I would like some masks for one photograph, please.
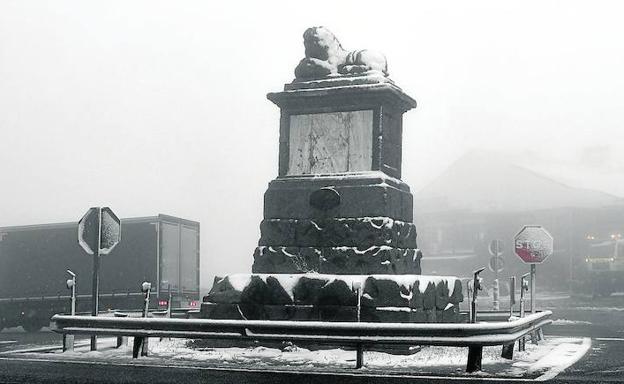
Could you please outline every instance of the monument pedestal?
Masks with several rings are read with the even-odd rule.
[[[402,115],[417,103],[389,79],[383,55],[360,51],[347,54],[330,32],[322,28],[312,28],[305,33],[306,55],[295,72],[302,77],[285,86],[283,91],[266,95],[281,109],[278,177],[270,183],[264,198],[264,218],[260,226],[262,236],[254,253],[253,274],[231,275],[217,280],[201,307],[201,317],[230,319],[424,322],[459,321],[459,302],[463,299],[460,281],[453,277],[435,277],[421,276],[420,260],[422,256],[417,247],[412,198],[408,185],[401,181],[402,137]],[[362,294],[361,307],[358,312],[358,291]]]

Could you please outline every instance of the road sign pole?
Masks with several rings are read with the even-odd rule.
[[[530,311],[531,313],[535,313],[536,308],[535,301],[535,291],[536,269],[536,264],[531,264],[530,275],[530,287],[531,285],[530,298],[531,304]]]
[[[101,208],[98,208],[97,230],[98,238],[97,245],[94,250],[93,259],[92,293],[92,316],[97,316],[99,308],[99,273],[100,255],[101,233],[101,223],[102,217],[101,212]],[[97,351],[97,336],[92,334],[90,342],[90,351]]]
[[[499,302],[499,292],[498,269],[498,264],[499,246],[499,242],[497,239],[495,242],[494,249],[495,251],[494,262],[495,278],[493,284],[493,308],[496,312],[500,309]]]

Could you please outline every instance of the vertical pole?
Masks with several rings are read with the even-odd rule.
[[[76,276],[69,268],[66,272],[70,274],[71,279],[67,281],[67,287],[71,289],[70,310],[70,315],[75,317],[76,303]],[[68,351],[74,351],[74,335],[65,333],[63,335],[63,352]]]
[[[357,322],[360,322],[361,320],[361,285],[357,290]]]
[[[101,208],[98,207],[98,216],[97,237],[98,241],[95,247],[93,258],[93,265],[92,288],[92,316],[97,316],[99,309],[99,270],[100,256],[101,234],[101,225],[102,223]],[[90,350],[93,351],[97,350],[97,336],[93,334],[90,341]]]
[[[362,368],[363,364],[363,347],[361,343],[358,343],[357,345],[356,358],[356,368],[358,369]]]
[[[531,305],[530,309],[531,313],[535,313],[536,308],[535,299],[535,295],[536,273],[536,264],[531,264],[531,268],[530,281],[531,286],[530,293]]]
[[[171,304],[172,299],[171,284],[168,284],[168,292],[167,311],[167,317],[170,318],[171,318],[171,314],[172,302]]]
[[[142,287],[145,286],[145,300],[143,312],[143,317],[146,318],[148,317],[149,309],[149,305],[151,290],[151,284],[147,283],[143,283]],[[148,346],[149,338],[144,336],[141,340],[140,352],[141,356],[148,356]]]
[[[467,298],[469,302],[472,302],[473,287],[472,286],[472,280],[468,280],[470,281],[467,281]],[[469,307],[469,322],[472,322],[472,312],[473,314],[472,303]]]
[[[510,319],[513,315],[513,311],[515,303],[515,295],[516,277],[511,275],[510,280],[509,286],[510,296]]]
[[[359,280],[353,283],[353,287],[356,289],[357,299],[356,318],[357,322],[361,322],[361,306],[362,284]],[[363,364],[363,347],[362,343],[357,343],[356,348],[356,369],[362,368]]]
[[[71,294],[71,316],[75,316],[76,312],[76,294],[75,277],[73,277],[74,283],[72,287]]]
[[[493,310],[497,311],[500,310],[499,297],[499,282],[498,263],[499,245],[499,241],[495,239],[494,242],[494,266],[495,278],[493,284]]]

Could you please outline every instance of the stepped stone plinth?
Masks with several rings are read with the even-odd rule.
[[[230,276],[216,279],[212,291],[203,299],[202,316],[212,318],[243,318],[321,320],[355,320],[356,286],[364,286],[361,315],[371,321],[457,321],[458,303],[463,299],[457,279],[421,276],[420,260],[422,256],[417,248],[416,229],[413,223],[413,199],[408,185],[401,180],[403,114],[416,106],[416,102],[388,78],[386,59],[382,54],[367,50],[347,52],[326,28],[309,28],[304,35],[305,56],[295,70],[296,79],[280,92],[270,93],[266,96],[281,109],[278,177],[270,182],[264,197],[264,218],[260,225],[261,236],[253,257],[252,274]]]

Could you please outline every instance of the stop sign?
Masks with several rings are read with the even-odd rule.
[[[543,227],[536,225],[526,225],[514,236],[514,250],[517,256],[521,258],[526,263],[532,264],[541,263],[549,256],[553,253],[553,238]]]
[[[81,247],[89,254],[93,255],[98,250],[98,255],[110,253],[114,247],[118,244],[121,239],[121,224],[119,219],[109,207],[94,207],[89,209],[79,222],[78,227],[78,241]]]

